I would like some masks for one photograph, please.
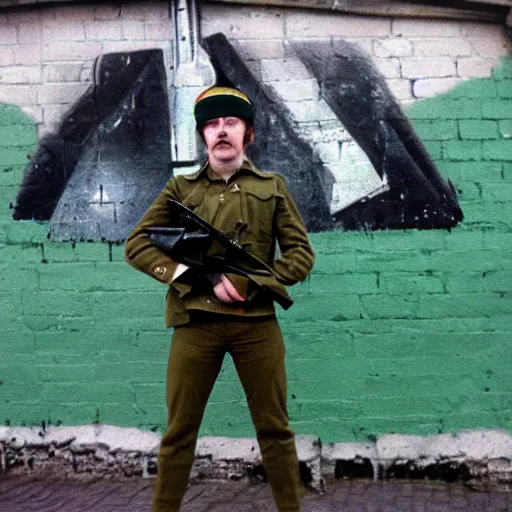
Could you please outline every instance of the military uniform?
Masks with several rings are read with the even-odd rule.
[[[230,353],[243,386],[270,484],[279,510],[293,512],[300,511],[298,463],[293,432],[289,427],[286,403],[285,347],[275,316],[274,304],[262,287],[252,279],[228,274],[235,287],[247,298],[246,302],[228,303],[220,301],[214,294],[212,282],[191,268],[173,280],[178,265],[153,244],[146,230],[149,226],[172,226],[174,221],[167,205],[168,197],[181,202],[218,229],[232,236],[246,249],[273,268],[274,275],[267,278],[266,285],[281,288],[305,279],[313,265],[314,257],[301,216],[287,190],[283,178],[275,173],[262,173],[246,159],[241,168],[226,180],[213,172],[208,164],[195,174],[172,178],[128,238],[126,245],[126,259],[133,266],[169,286],[166,301],[166,324],[174,328],[167,374],[168,429],[162,438],[155,495],[155,511],[177,512],[185,491],[193,462],[196,441],[205,406],[221,367],[225,352]],[[276,257],[277,245],[281,254]]]

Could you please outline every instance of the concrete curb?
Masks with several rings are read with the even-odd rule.
[[[341,478],[362,477],[376,480],[398,478],[424,478],[463,482],[479,490],[493,490],[512,491],[512,435],[506,431],[492,430],[462,431],[455,435],[443,434],[426,437],[396,434],[384,435],[370,443],[331,443],[323,445],[317,436],[297,436],[296,440],[302,480],[314,490],[323,491],[325,478]],[[155,474],[160,435],[144,430],[106,425],[87,425],[71,427],[50,427],[45,429],[32,427],[0,427],[0,472],[12,474],[49,473],[69,477],[148,477]],[[191,477],[193,481],[208,478],[238,480],[248,478],[264,478],[265,474],[256,440],[251,438],[207,437],[199,438],[196,453],[196,459]]]

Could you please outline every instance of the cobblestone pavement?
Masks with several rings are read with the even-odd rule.
[[[348,481],[328,481],[326,494],[319,494],[307,491],[303,503],[303,512],[484,512],[512,512],[512,493],[480,493],[457,484],[411,481],[375,482],[364,480]],[[111,512],[115,511],[130,512],[150,512],[153,480],[134,480],[119,482],[100,480],[91,481],[63,480],[5,476],[0,478],[0,512]],[[193,484],[188,490],[182,512],[275,512],[268,484],[236,482],[210,482]]]

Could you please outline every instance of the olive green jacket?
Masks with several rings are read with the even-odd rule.
[[[314,256],[302,218],[287,189],[283,179],[279,174],[260,171],[247,159],[240,169],[227,180],[214,173],[207,163],[195,174],[172,177],[126,240],[125,257],[129,264],[169,286],[166,298],[166,326],[174,326],[188,323],[190,310],[197,310],[244,316],[266,316],[275,314],[274,303],[260,285],[267,286],[286,294],[285,287],[306,279],[314,263]],[[247,297],[247,302],[225,303],[216,298],[210,281],[191,268],[173,280],[178,264],[153,244],[146,229],[150,227],[168,227],[176,224],[167,205],[169,197],[179,201],[215,227],[234,238],[252,254],[272,267],[274,276],[258,277],[258,287],[249,279],[240,276],[228,275],[239,291]],[[280,254],[276,258],[276,246]]]

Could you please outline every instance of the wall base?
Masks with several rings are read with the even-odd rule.
[[[456,435],[444,434],[426,437],[398,434],[384,435],[371,443],[331,443],[323,445],[317,436],[297,436],[297,446],[302,480],[307,486],[322,492],[327,478],[367,478],[378,480],[398,478],[459,481],[479,491],[512,491],[512,436],[508,432],[495,430],[462,431]],[[156,463],[160,439],[158,434],[133,428],[125,428],[107,425],[88,425],[72,427],[52,427],[45,429],[30,427],[0,427],[0,473],[49,475],[79,478],[96,477],[113,478],[150,477],[156,474]],[[191,476],[191,480],[210,479],[238,480],[245,479],[266,479],[256,439],[246,438],[203,437],[198,442],[195,464]]]

